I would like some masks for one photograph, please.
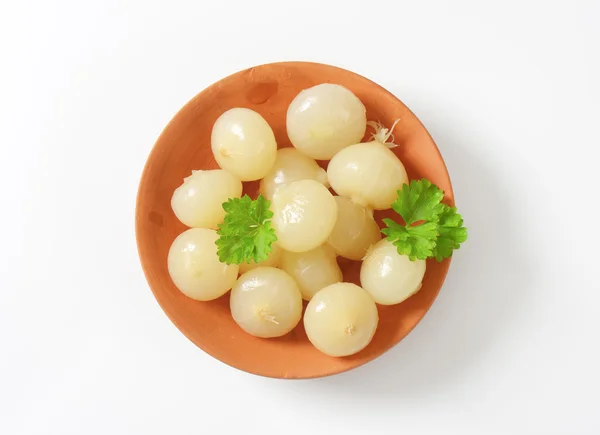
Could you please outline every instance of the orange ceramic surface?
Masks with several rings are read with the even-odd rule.
[[[218,167],[211,153],[210,140],[212,125],[223,112],[234,107],[247,107],[260,113],[273,128],[279,147],[290,146],[286,133],[285,120],[288,105],[301,90],[323,82],[340,84],[354,92],[367,108],[367,120],[378,120],[388,128],[399,117],[400,121],[394,131],[395,143],[400,145],[393,150],[404,164],[411,179],[426,177],[445,191],[445,202],[453,204],[452,187],[444,162],[433,140],[415,115],[398,99],[380,86],[352,72],[328,65],[300,62],[287,62],[263,65],[238,72],[212,85],[197,95],[178,112],[159,137],[147,161],[139,187],[136,210],[136,234],[141,264],[152,292],[169,318],[198,347],[226,364],[251,373],[274,378],[313,378],[335,374],[354,368],[378,357],[405,337],[423,317],[435,299],[443,283],[450,264],[449,260],[439,263],[429,259],[422,289],[400,305],[379,307],[380,323],[373,340],[363,351],[350,357],[333,358],[319,352],[308,340],[301,322],[290,334],[276,339],[261,339],[248,335],[233,321],[229,308],[229,294],[211,302],[199,302],[188,298],[178,291],[171,281],[167,269],[167,252],[174,238],[187,228],[176,219],[169,203],[173,192],[194,169],[210,169]],[[339,259],[345,280],[359,284],[360,262]],[[245,183],[244,191],[256,196],[258,182]],[[391,212],[375,212],[379,222]]]

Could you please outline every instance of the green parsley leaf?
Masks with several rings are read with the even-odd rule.
[[[382,219],[387,226],[387,228],[382,229],[382,233],[388,237],[386,238],[397,247],[398,253],[409,256],[410,260],[420,259],[424,260],[432,256],[435,248],[435,240],[437,236],[437,226],[435,222],[430,222],[415,226],[404,226],[397,223],[390,219]]]
[[[439,217],[438,226],[438,236],[436,240],[436,245],[433,251],[433,255],[437,261],[441,261],[445,258],[449,258],[452,254],[453,250],[460,248],[460,244],[466,241],[468,236],[467,229],[463,225],[463,220],[460,214],[457,213],[456,207],[451,207],[444,205],[444,209],[442,213]]]
[[[239,264],[253,261],[257,263],[266,259],[272,248],[272,243],[278,240],[270,221],[273,215],[269,208],[270,202],[261,195],[254,201],[247,194],[243,197],[230,199],[222,205],[226,213],[224,222],[219,225],[217,233],[219,237],[216,242],[218,249],[219,260],[226,264]]]
[[[442,212],[443,206],[441,203],[444,195],[443,191],[426,179],[420,180],[412,180],[409,185],[404,184],[402,188],[398,193],[398,197],[392,205],[392,207],[404,220],[407,225],[411,225],[416,222],[421,221],[433,221]]]
[[[426,179],[412,180],[409,185],[405,184],[398,192],[398,197],[391,207],[404,219],[404,226],[391,219],[382,220],[387,227],[381,230],[388,240],[395,245],[399,254],[408,256],[410,260],[434,258],[439,261],[451,256],[454,249],[458,249],[467,238],[467,229],[463,227],[463,219],[454,207],[450,207],[442,203],[444,193],[436,186]]]

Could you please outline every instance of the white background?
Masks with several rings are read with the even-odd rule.
[[[7,434],[239,434],[525,434],[600,435],[600,321],[598,167],[600,100],[600,7],[597,1],[302,1],[52,1],[1,1],[0,12],[0,270],[0,434]],[[177,110],[203,88],[230,73],[261,63],[283,60],[310,60],[342,66],[366,76],[392,91],[418,115],[437,141],[452,176],[457,202],[470,230],[470,240],[456,255],[446,284],[428,315],[409,337],[380,359],[346,374],[315,381],[280,381],[255,377],[232,369],[200,351],[171,324],[151,295],[139,265],[134,236],[134,208],[137,185],[146,158],[156,138]]]

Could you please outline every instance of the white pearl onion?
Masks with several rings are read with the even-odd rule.
[[[380,210],[389,209],[397,196],[397,192],[408,179],[406,171],[402,163],[394,153],[386,146],[378,142],[369,142],[352,145],[344,149],[334,156],[330,162],[327,169],[328,179],[332,187],[338,195],[349,197],[355,202],[364,206],[371,206],[375,209]]]
[[[270,126],[262,116],[253,110],[245,108],[234,108],[225,112],[218,118],[213,126],[211,137],[211,146],[213,154],[220,167],[235,175],[243,181],[249,181],[258,180],[268,173],[275,161],[277,146],[274,134]]]
[[[323,288],[331,284],[343,281],[342,272],[337,262],[335,253],[331,247],[325,244],[306,252],[298,253],[283,251],[281,262],[281,268],[296,280],[302,294],[303,299],[310,300],[314,294]]]
[[[223,170],[206,170],[192,171],[192,175],[184,179],[184,183],[174,191],[171,201],[172,209],[179,220],[188,227],[217,229],[218,224],[223,222],[225,214],[222,204],[231,198],[240,198],[242,191],[242,183],[237,177]]]
[[[337,255],[356,261],[362,260],[366,254],[370,246],[377,242],[381,239],[381,233],[379,227],[374,219],[372,210],[366,208],[353,202],[349,198],[345,197],[336,196],[335,199],[338,206],[338,218],[328,240],[329,245],[333,248]]]
[[[315,160],[311,159],[294,148],[284,148],[277,151],[275,163],[271,169],[260,182],[260,191],[268,200],[272,199],[274,192],[280,187],[295,181],[306,179],[312,179],[328,186],[326,171],[317,164]]]
[[[279,269],[270,267],[259,267],[242,275],[234,285],[231,293],[230,306],[233,319],[242,329],[254,336],[266,338],[282,336],[292,330],[300,321],[302,314],[302,300],[300,292],[296,283],[287,273]]]
[[[303,90],[295,97],[288,108],[286,122],[288,136],[294,147],[313,159],[326,160],[330,159],[338,152],[345,147],[360,142],[366,132],[366,109],[360,100],[348,89],[339,85],[325,83]]]
[[[346,356],[354,354],[365,348],[371,341],[375,333],[379,320],[377,307],[371,296],[359,286],[351,283],[336,283],[324,288],[314,295],[307,307],[304,317],[304,324],[307,335],[312,344],[325,354],[336,357]]]
[[[181,233],[173,242],[168,253],[168,271],[176,287],[185,295],[195,300],[206,301],[218,298],[227,292],[232,286],[236,280],[239,269],[238,265],[225,265],[218,260],[216,241],[218,237],[214,229],[194,228]]]
[[[284,186],[277,190],[270,205],[273,212],[272,224],[278,239],[278,244],[285,250],[293,252],[303,252],[311,250],[324,243],[329,236],[335,224],[337,217],[337,205],[331,193],[319,182],[312,180],[300,180]]]
[[[384,305],[392,305],[402,302],[414,294],[420,289],[426,269],[426,262],[422,260],[411,261],[408,256],[399,254],[395,246],[385,239],[374,245],[362,263],[360,274],[361,285],[374,299],[378,303]]]

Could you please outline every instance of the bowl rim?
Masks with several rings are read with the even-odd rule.
[[[445,161],[437,144],[426,127],[411,109],[395,95],[374,81],[353,71],[334,65],[310,61],[293,61],[272,62],[261,64],[257,64],[229,74],[204,88],[190,99],[178,110],[174,114],[158,135],[148,155],[139,179],[134,212],[135,226],[135,234],[138,257],[146,282],[159,306],[176,328],[193,344],[215,360],[239,371],[270,379],[300,380],[324,378],[347,372],[367,364],[381,357],[407,337],[427,315],[445,283],[451,265],[452,257],[445,259],[447,266],[441,275],[441,283],[430,303],[424,307],[423,315],[407,330],[405,335],[397,341],[384,348],[371,358],[341,369],[333,370],[309,376],[302,376],[290,377],[274,376],[246,369],[235,363],[217,358],[203,346],[193,340],[187,327],[178,322],[164,307],[157,292],[150,283],[150,278],[152,266],[143,260],[144,255],[141,245],[141,223],[140,206],[143,188],[150,173],[150,169],[158,153],[158,145],[180,114],[188,110],[193,105],[195,100],[224,81],[251,71],[256,68],[272,66],[283,67],[299,67],[311,65],[340,71],[346,74],[350,74],[368,82],[393,99],[398,101],[410,112],[434,145],[433,149],[442,162],[444,172],[448,180],[448,189],[445,190],[444,195],[449,205],[454,206],[455,202],[452,180]]]

